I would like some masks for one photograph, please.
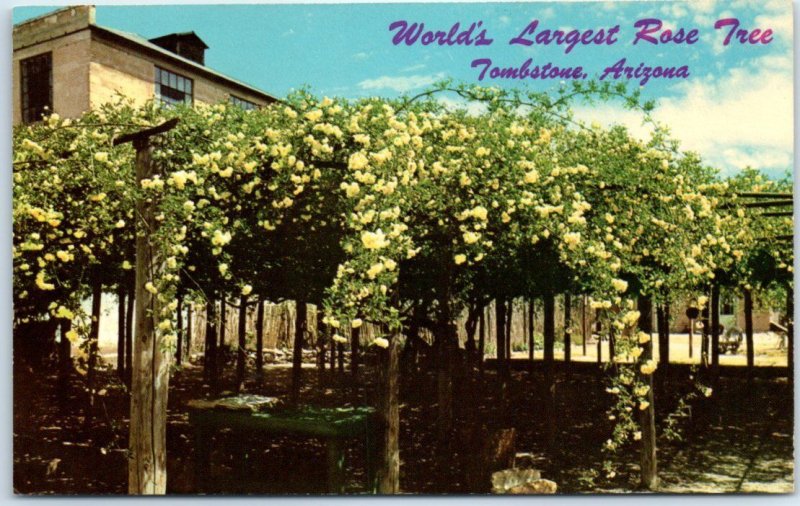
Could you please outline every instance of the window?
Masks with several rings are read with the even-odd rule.
[[[166,104],[178,104],[180,103],[193,104],[193,82],[191,79],[156,66],[155,79],[155,95],[157,99]]]
[[[41,120],[43,114],[52,108],[52,54],[48,52],[25,59],[20,62],[21,72],[21,81],[22,119],[25,124]]]
[[[245,110],[251,110],[259,108],[258,104],[252,102],[235,96],[231,94],[230,100],[233,105],[240,107]]]

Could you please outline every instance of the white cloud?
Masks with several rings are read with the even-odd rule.
[[[352,58],[358,60],[364,60],[368,59],[371,55],[371,53],[363,52],[359,52],[352,55]]]
[[[427,86],[445,78],[445,73],[438,73],[434,75],[391,76],[382,76],[377,78],[364,80],[358,83],[358,87],[364,90],[390,89],[402,93]]]
[[[764,57],[754,60],[748,66],[731,69],[721,78],[691,76],[689,81],[677,85],[680,96],[662,98],[653,114],[655,120],[670,127],[672,135],[681,141],[682,149],[698,152],[707,163],[726,172],[748,166],[760,169],[773,169],[790,168],[793,143],[793,94],[791,60],[789,55]],[[602,124],[620,124],[628,127],[632,134],[644,139],[651,129],[642,126],[640,114],[622,109],[618,104],[595,106],[576,109],[576,116],[587,121],[598,121]]]
[[[418,63],[420,64],[416,64],[402,68],[400,72],[412,72],[421,70],[425,68],[426,68],[426,64],[422,63]]]

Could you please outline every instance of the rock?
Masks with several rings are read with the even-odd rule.
[[[544,479],[538,479],[523,485],[513,487],[506,492],[506,494],[517,495],[522,495],[551,494],[555,494],[557,491],[557,484],[552,481]]]

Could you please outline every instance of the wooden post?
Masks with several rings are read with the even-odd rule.
[[[645,409],[636,408],[640,415],[640,426],[642,435],[641,442],[640,467],[640,484],[643,488],[651,490],[658,486],[656,441],[653,379],[652,374],[639,374],[640,381],[650,387],[645,398],[649,404]],[[641,331],[652,336],[652,302],[648,297],[640,296],[638,300],[638,311],[640,312],[639,327]],[[652,338],[647,343],[643,345],[642,362],[652,359],[653,353]]]
[[[398,336],[394,335],[388,337],[389,344],[388,348],[380,352],[381,364],[379,382],[380,390],[378,412],[381,433],[380,437],[381,451],[381,456],[377,472],[377,489],[380,494],[396,494],[400,492],[399,474],[400,466],[399,443],[400,422],[399,377],[399,349]]]
[[[554,362],[555,322],[555,298],[552,293],[544,294],[543,301],[543,309],[544,357],[544,378],[545,400],[544,405],[546,424],[546,442],[549,449],[554,449],[556,437],[556,424]]]
[[[156,331],[157,321],[161,316],[161,302],[157,296],[146,289],[145,285],[159,279],[163,268],[163,259],[160,253],[161,245],[151,241],[160,223],[156,220],[157,206],[154,200],[141,198],[136,201],[136,282],[135,319],[136,329],[133,351],[129,448],[129,494],[164,494],[166,490],[166,426],[169,371],[169,356],[161,335]],[[138,188],[142,180],[153,177],[156,173],[156,167],[153,161],[153,148],[149,140],[151,136],[172,129],[179,120],[173,119],[157,127],[115,139],[114,145],[132,141],[136,152],[136,179]]]
[[[571,295],[565,292],[564,297],[564,361],[568,364],[571,360],[571,348],[572,344],[571,337]]]
[[[131,275],[127,297],[125,341],[125,382],[130,390],[132,380],[133,346],[133,326],[135,315],[135,278]]]
[[[601,335],[602,325],[600,318],[601,313],[599,307],[595,313],[595,328],[597,335],[597,363],[600,364],[602,363],[602,339]]]
[[[186,330],[185,335],[185,349],[186,361],[191,364],[192,331],[193,333],[193,317],[192,312],[193,304],[190,299],[186,312],[187,318]]]
[[[124,283],[120,282],[117,290],[118,308],[118,328],[117,351],[117,374],[120,380],[124,381],[125,375],[125,308],[125,290]]]
[[[543,297],[544,311],[544,361],[549,363],[553,362],[554,358],[555,326],[555,297],[551,294],[547,294]]]
[[[102,284],[98,276],[92,282],[92,294],[91,317],[90,331],[88,343],[87,385],[87,391],[88,395],[84,425],[88,428],[92,422],[95,391],[95,385],[96,365],[98,352],[99,330],[101,311],[102,289]]]
[[[485,343],[486,339],[485,316],[486,308],[482,307],[480,311],[478,322],[478,332],[479,336],[478,345],[478,359],[479,371],[483,375],[484,367]]]
[[[307,326],[307,306],[305,301],[296,301],[296,311],[293,356],[292,375],[291,396],[292,404],[296,405],[299,401],[300,384],[302,373],[302,355],[304,342],[304,338]]]
[[[744,304],[745,332],[746,338],[746,347],[747,359],[748,377],[751,377],[754,365],[754,334],[752,312],[753,314],[753,306],[752,293],[750,289],[746,288],[743,290]]]
[[[263,376],[263,342],[264,320],[264,299],[260,296],[258,301],[256,321],[256,375],[260,380]]]
[[[693,358],[693,346],[694,328],[695,320],[693,319],[689,319],[689,334],[688,338],[689,352],[688,354],[689,358]]]
[[[787,363],[789,371],[789,378],[793,377],[794,333],[794,311],[793,288],[790,284],[787,289],[787,300],[786,304],[787,308]]]
[[[506,313],[505,301],[498,297],[495,301],[495,307],[496,319],[495,323],[496,327],[496,351],[498,374],[505,379],[508,373],[505,348],[506,341],[505,337]]]
[[[720,289],[719,284],[716,283],[712,285],[711,298],[711,325],[712,367],[715,371],[715,376],[718,371],[719,365],[719,351],[720,323],[719,319],[720,313]]]
[[[505,344],[506,362],[507,366],[509,366],[512,355],[512,347],[511,338],[512,330],[513,310],[514,302],[513,297],[507,301],[506,322],[505,332],[506,346]]]
[[[72,369],[71,347],[71,343],[66,335],[71,329],[72,322],[68,319],[60,319],[60,339],[58,349],[59,372],[58,379],[60,392],[59,399],[63,400],[67,399],[67,389],[69,377]]]
[[[216,392],[217,388],[217,329],[216,302],[213,300],[213,296],[209,294],[209,298],[206,303],[206,318],[205,341],[204,366],[204,376],[211,386],[212,391]]]
[[[585,294],[582,298],[581,309],[581,322],[582,340],[583,356],[585,357],[587,354],[587,318],[586,311],[587,301],[587,297]]]
[[[358,378],[359,367],[360,361],[360,340],[361,328],[356,328],[351,330],[351,337],[350,341],[351,347],[351,372],[354,379]]]
[[[240,297],[239,306],[237,359],[236,380],[236,390],[241,392],[245,379],[246,345],[246,331],[247,307],[248,297],[244,295]]]
[[[528,332],[529,370],[532,370],[535,354],[535,309],[534,300],[532,297],[528,302]]]
[[[176,328],[177,336],[177,342],[175,359],[178,366],[182,365],[183,355],[183,335],[184,331],[183,318],[183,296],[181,291],[179,288],[177,298],[177,330]]]

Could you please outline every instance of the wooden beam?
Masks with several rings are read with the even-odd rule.
[[[140,141],[145,141],[151,137],[158,134],[164,133],[174,128],[179,122],[179,118],[175,117],[159,125],[140,131],[123,135],[113,140],[113,146],[117,146],[128,142],[132,142],[135,144]]]

